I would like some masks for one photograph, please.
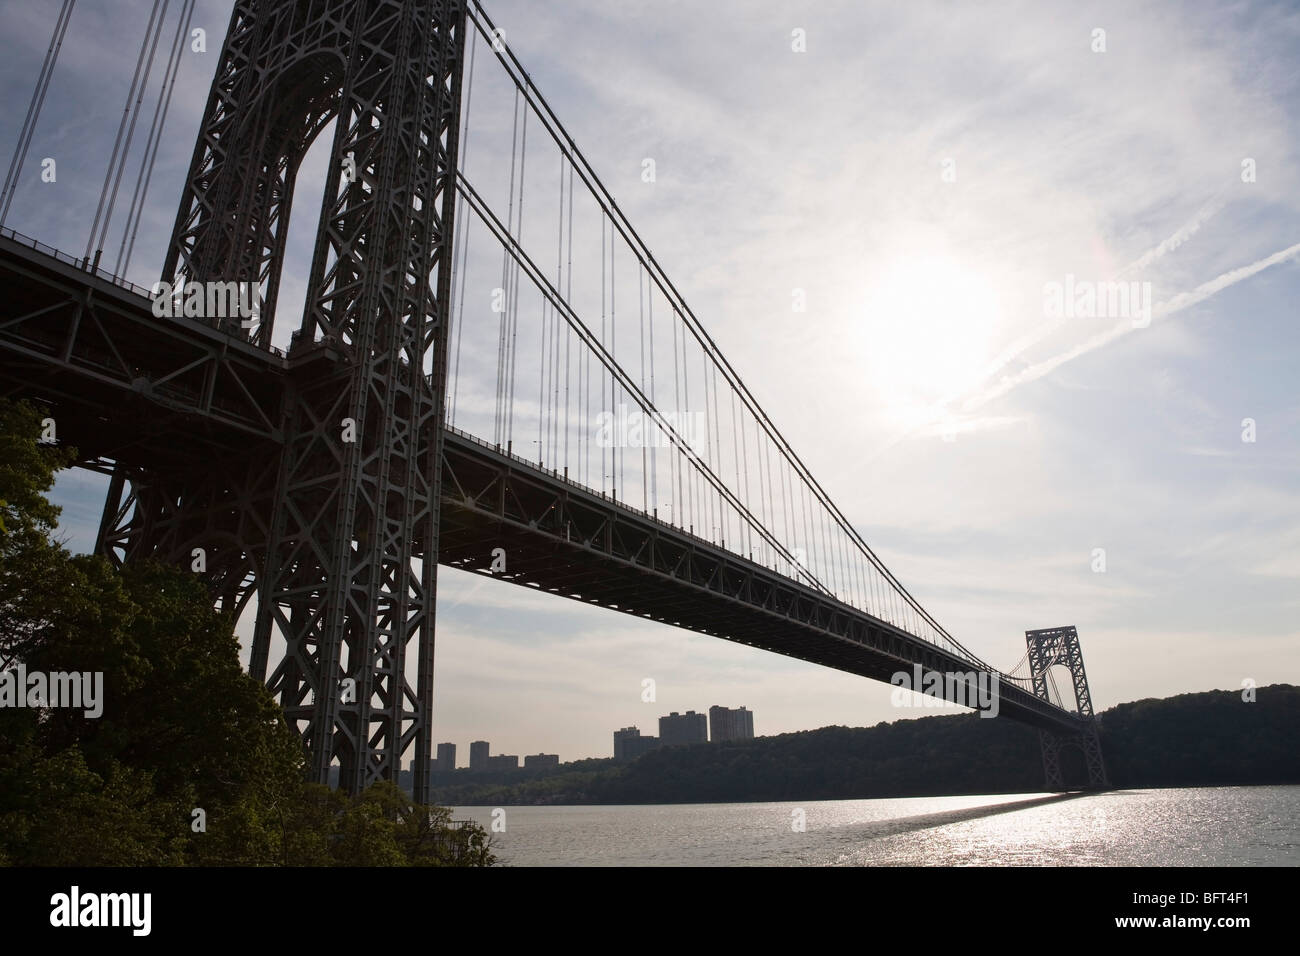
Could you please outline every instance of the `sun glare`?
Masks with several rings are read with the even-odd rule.
[[[882,266],[870,278],[854,322],[860,326],[858,358],[877,396],[878,407],[890,426],[908,430],[933,423],[935,404],[978,386],[996,347],[1002,316],[998,294],[993,284],[984,276],[949,256],[902,256]]]

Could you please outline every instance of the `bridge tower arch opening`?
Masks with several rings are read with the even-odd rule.
[[[1110,786],[1102,756],[1096,718],[1093,708],[1077,630],[1074,626],[1061,627],[1026,631],[1028,657],[1035,695],[1045,701],[1052,702],[1049,690],[1051,668],[1060,667],[1068,672],[1076,709],[1083,720],[1078,734],[1060,734],[1040,728],[1039,737],[1047,789],[1054,791],[1067,790],[1061,764],[1062,750],[1075,746],[1082,751],[1088,777],[1088,789],[1106,789]]]

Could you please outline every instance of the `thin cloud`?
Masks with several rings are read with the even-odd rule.
[[[1018,386],[1042,377],[1070,361],[1111,343],[1138,328],[1126,321],[1111,328],[1062,353],[1035,364],[967,400],[962,407],[962,411],[972,411]],[[1199,303],[1225,289],[1266,269],[1296,256],[1300,251],[1300,242],[1246,266],[1230,271],[1155,306],[1152,313],[1154,319],[1169,316]]]
[[[1220,193],[1201,208],[1192,219],[1170,236],[1118,272],[1118,277],[1144,268],[1186,242],[1200,230],[1201,226],[1223,208],[1226,202],[1224,194]]]
[[[1225,193],[1220,193],[1201,206],[1191,218],[1158,244],[1150,248],[1111,276],[1112,280],[1146,267],[1184,244],[1197,233],[1206,222],[1223,209],[1226,203]],[[1045,322],[1014,340],[988,363],[981,376],[985,382],[990,381],[1017,358],[1063,328],[1067,320],[1061,319]],[[943,424],[942,420],[950,415],[949,409],[962,398],[962,393],[954,393],[935,403],[927,417],[927,422],[895,437],[877,452],[878,456],[908,438],[964,430],[951,424]],[[1036,377],[1046,374],[1073,358],[1113,341],[1129,326],[1124,325],[1100,334],[1062,355],[1033,367],[1044,366]],[[967,412],[1008,391],[1023,380],[1028,368],[1013,379],[1004,378],[998,385],[978,392],[963,402],[960,411]]]

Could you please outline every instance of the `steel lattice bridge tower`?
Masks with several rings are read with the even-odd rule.
[[[335,762],[349,792],[397,776],[403,756],[413,760],[415,797],[429,801],[437,565],[441,563],[883,681],[907,669],[999,677],[1001,714],[1039,727],[1049,788],[1064,788],[1057,755],[1063,741],[1085,746],[1091,786],[1107,785],[1075,629],[1029,632],[1030,676],[996,672],[951,637],[886,569],[780,436],[655,261],[475,0],[237,0],[220,53],[161,276],[173,288],[249,285],[256,290],[257,316],[158,315],[159,296],[98,269],[99,256],[74,259],[13,233],[0,234],[0,394],[41,402],[84,465],[111,476],[97,546],[119,562],[159,557],[205,576],[222,611],[253,614],[250,672],[269,686],[308,749],[311,778],[325,783]],[[462,128],[467,42],[477,32],[515,89],[509,199],[503,212],[465,175]],[[272,346],[294,186],[308,147],[331,123],[334,129],[302,315],[286,352]],[[524,167],[530,119],[560,150],[559,255],[552,279],[524,238]],[[499,318],[497,410],[491,438],[454,426],[448,384],[469,335]],[[542,339],[535,458],[515,453],[516,361],[521,283],[540,294]],[[673,385],[701,388],[710,426],[702,442],[686,437],[655,384],[655,301],[673,317]],[[629,402],[670,452],[595,450],[581,436],[597,385],[605,409]],[[462,314],[472,260],[467,217],[501,250],[504,310],[453,315],[457,271]],[[600,209],[600,309],[573,294],[575,189]],[[641,372],[616,332],[615,239],[633,252],[642,298]],[[1052,700],[1047,670],[1056,662],[1071,669],[1077,709]],[[687,334],[707,363],[693,380]]]
[[[1050,667],[1059,663],[1067,668],[1071,678],[1079,712],[1087,719],[1075,733],[1064,735],[1044,728],[1039,729],[1040,745],[1048,790],[1063,790],[1065,786],[1060,763],[1060,753],[1063,746],[1075,746],[1083,750],[1090,786],[1097,789],[1109,789],[1109,783],[1104,764],[1077,630],[1073,626],[1026,631],[1026,640],[1034,690],[1042,700],[1049,700]]]

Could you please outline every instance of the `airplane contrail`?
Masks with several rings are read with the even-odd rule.
[[[1139,328],[1126,320],[1065,351],[1026,368],[1017,374],[974,396],[962,404],[962,411],[971,411],[1017,386],[1042,377],[1065,363],[1105,345]],[[1270,267],[1300,254],[1300,242],[1248,265],[1230,271],[1155,306],[1152,312],[1152,319],[1163,318],[1195,305],[1221,291]]]

